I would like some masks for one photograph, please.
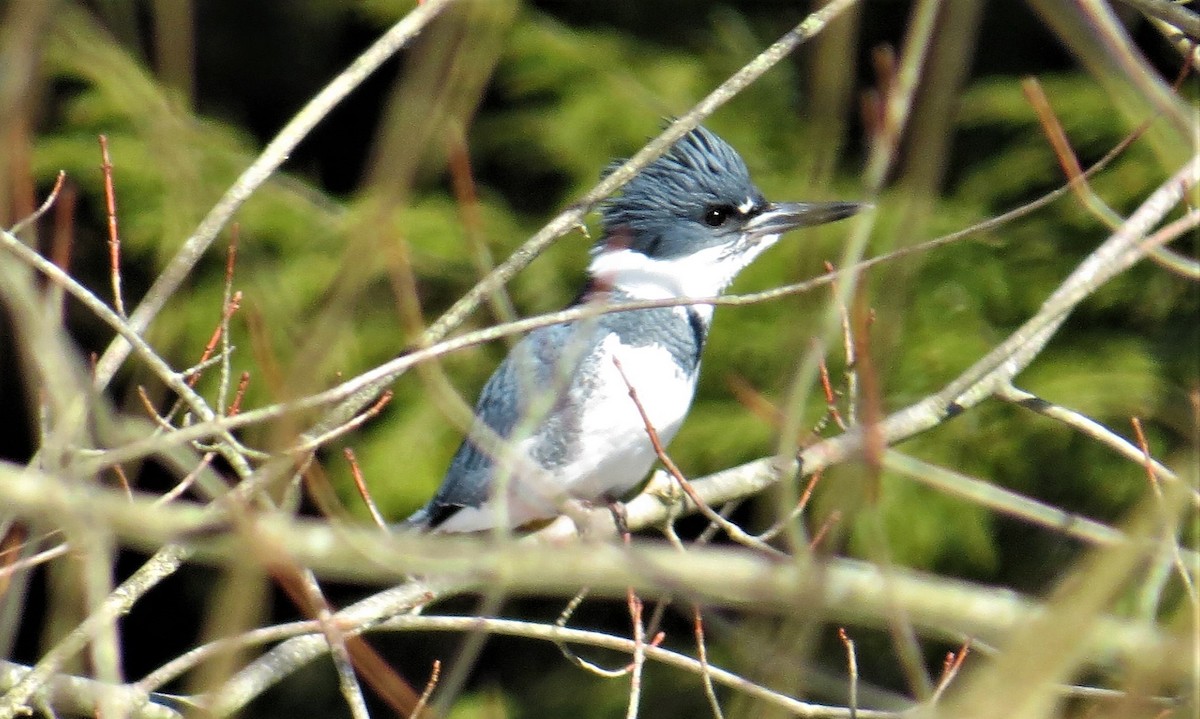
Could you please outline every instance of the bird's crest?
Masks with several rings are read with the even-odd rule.
[[[706,128],[698,126],[682,137],[665,152],[631,179],[622,192],[608,200],[601,208],[604,232],[595,248],[597,252],[604,250],[609,237],[623,227],[637,235],[655,229],[655,225],[667,219],[669,214],[697,220],[707,204],[736,204],[760,195],[742,158],[732,146]],[[622,165],[621,160],[608,165],[605,175]]]

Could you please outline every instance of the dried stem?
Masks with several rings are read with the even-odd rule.
[[[120,258],[120,244],[113,177],[113,166],[109,155],[108,140],[106,135],[100,134],[99,143],[102,159],[101,169],[103,173],[107,220],[111,289],[112,287],[114,309],[119,316],[126,317],[121,287]]]

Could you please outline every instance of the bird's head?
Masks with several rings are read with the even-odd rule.
[[[750,177],[743,159],[728,143],[703,127],[696,127],[635,177],[602,210],[603,234],[594,248],[590,271],[594,280],[605,286],[615,286],[635,296],[648,298],[716,296],[739,272],[788,230],[840,220],[859,211],[864,205],[848,202],[804,203],[775,203],[767,201]]]

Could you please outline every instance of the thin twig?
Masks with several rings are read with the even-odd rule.
[[[849,312],[845,304],[841,303],[839,307],[842,335],[842,341],[845,365],[844,373],[846,382],[846,403],[849,425],[853,426],[858,423],[859,384],[859,377],[854,339]],[[831,285],[835,300],[838,294],[836,290],[836,280],[832,280]],[[833,272],[835,268],[831,263],[826,263],[827,272]]]
[[[1124,219],[1107,205],[1091,187],[1083,173],[1077,157],[1040,84],[1035,78],[1026,78],[1022,83],[1022,90],[1035,112],[1063,170],[1084,207],[1111,229],[1115,229]],[[1173,252],[1168,247],[1158,247],[1151,251],[1150,258],[1164,268],[1190,279],[1200,279],[1200,262]],[[1175,84],[1176,89],[1182,83],[1189,66],[1185,64]]]
[[[1169,553],[1194,611],[1200,606],[1200,600],[1197,596],[1197,592],[1175,537],[1175,529],[1171,520],[1171,515],[1165,503],[1164,493],[1153,467],[1155,463],[1139,418],[1133,417],[1131,421],[1140,448],[1143,454],[1143,462],[1148,482],[1152,490],[1157,507],[1162,514],[1163,534],[1161,541]],[[1165,573],[1161,582],[1148,581],[1144,588],[1147,597],[1154,595],[1160,596],[1166,580]],[[1144,604],[1148,616],[1154,617],[1157,601],[1152,602],[1147,600]]]
[[[1169,0],[1119,0],[1123,3],[1135,8],[1148,17],[1160,20],[1178,29],[1196,41],[1200,41],[1200,16],[1176,2]]]
[[[838,627],[838,637],[843,644],[846,652],[849,683],[849,703],[850,719],[857,719],[858,703],[858,669],[854,642],[843,627]]]
[[[832,386],[827,365],[824,359],[819,360],[819,374],[828,414],[838,428],[844,432],[848,429],[847,425],[842,418],[837,405],[836,394]]]
[[[6,583],[9,578],[18,573],[48,562],[64,555],[70,550],[70,545],[64,541],[54,546],[24,558],[16,559],[10,563],[0,567],[0,590],[7,589]],[[14,551],[13,556],[17,558],[18,554]]]
[[[302,454],[313,450],[355,430],[380,413],[393,397],[393,390],[386,390],[376,401],[373,405],[365,411],[339,426],[319,436],[310,438],[290,451],[294,454]]]
[[[345,634],[340,627],[315,577],[309,572],[291,566],[277,566],[273,572],[280,584],[291,597],[293,603],[305,613],[316,619],[328,644],[339,681],[339,687],[354,719],[370,719],[363,695],[355,673]]]
[[[668,471],[706,519],[722,528],[734,541],[776,557],[785,557],[785,554],[747,533],[737,525],[721,516],[703,501],[666,452],[657,431],[639,398],[637,392],[625,372],[619,359],[614,356],[612,361],[625,384],[628,392],[644,424],[646,433],[658,457]]]
[[[206,360],[178,372],[177,374],[182,378],[190,378],[196,374],[201,373],[220,362],[221,357],[211,357]],[[167,416],[171,415],[175,412],[169,412]]]
[[[31,214],[12,225],[7,231],[15,236],[39,220],[54,204],[63,188],[66,175],[65,171],[60,170],[57,175],[55,182],[50,192],[40,206]]]
[[[168,491],[156,499],[156,504],[166,504],[172,502],[188,490],[204,470],[208,468],[212,460],[216,456],[216,452],[206,452],[201,459],[195,469],[187,474]]]
[[[447,128],[446,141],[448,153],[448,167],[452,182],[452,187],[460,213],[471,257],[480,275],[484,277],[496,267],[485,236],[476,184],[473,176],[466,138],[462,129],[455,125]],[[517,319],[517,313],[503,286],[498,286],[487,298],[492,312],[498,321],[505,322]]]
[[[785,529],[786,525],[804,512],[815,488],[823,475],[823,471],[816,471],[809,478],[804,488],[795,507],[788,513],[765,531],[759,534],[758,538],[764,541],[769,541]]]
[[[355,454],[352,448],[346,447],[342,451],[350,466],[353,480],[360,496],[363,500],[377,526],[386,533],[390,531],[385,520],[379,511],[367,487]]]
[[[217,414],[225,414],[226,400],[232,375],[231,361],[233,349],[230,340],[230,320],[232,316],[232,310],[228,310],[222,315],[221,330],[221,369],[217,397]],[[232,308],[236,300],[240,304],[241,293],[233,293],[233,279],[236,262],[238,244],[240,237],[240,224],[235,222],[230,226],[230,236],[227,253],[222,304],[223,308]]]
[[[141,402],[146,413],[154,422],[160,431],[171,432],[175,430],[175,427],[169,423],[165,417],[159,413],[155,407],[144,386],[139,384],[136,388],[136,392]]]
[[[699,604],[693,603],[693,627],[697,650],[697,654],[701,668],[701,676],[705,694],[715,719],[725,719],[713,685],[713,681],[708,660],[702,613]]]
[[[445,616],[389,613],[390,617],[373,628],[386,631],[435,631],[452,632],[471,631],[481,627],[489,633],[560,643],[566,642],[632,654],[634,647],[631,639],[599,632],[561,627],[555,625],[515,620],[473,616]],[[141,690],[152,691],[188,671],[198,663],[220,651],[280,641],[289,637],[303,639],[319,629],[317,622],[308,620],[251,630],[235,637],[227,637],[191,650],[149,674],[135,685]],[[711,664],[708,671],[715,682],[800,716],[834,719],[848,719],[848,711],[843,708],[802,702],[748,680]],[[704,670],[698,660],[648,643],[645,650],[647,659],[700,675]],[[859,711],[859,719],[899,719],[900,712],[874,711]],[[343,625],[346,634],[357,634],[359,629]]]
[[[1035,78],[1029,77],[1022,82],[1022,91],[1034,109],[1063,171],[1084,207],[1111,229],[1118,227],[1124,218],[1105,203],[1093,189],[1084,176],[1078,159],[1040,84]],[[1165,247],[1157,247],[1150,252],[1149,257],[1162,267],[1186,278],[1195,280],[1200,279],[1200,262],[1178,254]]]
[[[121,465],[114,465],[112,469],[118,480],[119,485],[128,497],[132,499],[132,490],[131,485]]]
[[[936,704],[959,672],[971,648],[971,641],[968,637],[961,646],[958,652],[949,652],[944,660],[942,673],[934,692],[929,701],[930,705]]]
[[[75,213],[77,202],[77,191],[74,184],[65,184],[61,195],[55,205],[50,255],[51,262],[65,273],[70,273],[71,259],[75,236]],[[66,319],[65,289],[55,283],[49,289],[49,302],[53,307],[57,307],[59,316],[64,323]]]
[[[615,670],[607,669],[581,657],[564,642],[555,642],[564,657],[578,668],[608,679],[621,677],[631,672],[631,665],[627,665]],[[589,589],[585,586],[569,601],[554,623],[556,627],[565,628],[570,618],[589,594]]]
[[[165,663],[146,675],[132,686],[146,693],[158,690],[168,683],[180,677],[205,661],[223,653],[283,640],[303,634],[310,634],[320,631],[320,622],[314,619],[309,619],[251,629],[236,635],[222,637],[193,648]],[[343,626],[343,631],[352,632],[352,627]]]
[[[230,318],[240,308],[242,300],[242,294],[239,290],[231,296],[224,305],[221,319],[215,328],[208,342],[205,346],[200,359],[197,365],[205,365],[213,355],[219,341],[226,337],[226,332]],[[191,372],[187,381],[189,386],[194,387],[201,377],[201,372]]]
[[[885,466],[888,470],[913,479],[937,491],[1021,520],[1037,526],[1041,526],[1095,546],[1112,546],[1129,540],[1123,532],[1079,514],[1065,511],[975,477],[920,460],[890,448],[884,458]]]
[[[1055,114],[1039,82],[1034,77],[1027,77],[1021,82],[1022,91],[1028,101],[1033,108],[1063,171],[1081,204],[1088,209],[1112,230],[1119,226],[1124,219],[1105,203],[1092,189],[1090,185],[1082,175],[1082,168],[1061,124]]]
[[[630,685],[628,706],[625,719],[636,719],[640,702],[642,679],[642,671],[645,663],[646,653],[646,644],[644,634],[645,629],[643,621],[643,603],[631,586],[627,591],[627,599],[633,630],[634,649],[630,675]]]
[[[809,548],[815,550],[821,543],[828,532],[835,524],[841,520],[842,514],[840,510],[833,510],[814,534],[809,543]]]
[[[120,256],[120,244],[113,177],[113,167],[109,154],[107,135],[101,134],[98,137],[102,160],[101,168],[104,180],[104,190],[106,206],[111,285],[113,296],[113,305],[117,314],[123,318],[126,316],[121,287]]]
[[[1141,450],[1135,445],[1098,422],[1079,412],[1034,395],[1009,383],[999,388],[995,393],[996,397],[1065,424],[1115,451],[1132,462],[1143,463],[1144,459]],[[1173,482],[1179,480],[1174,472],[1151,458],[1150,463],[1144,466],[1149,467],[1157,478]],[[1200,506],[1200,494],[1194,494],[1194,502]]]
[[[251,376],[249,371],[243,371],[239,379],[234,398],[227,411],[227,416],[232,417],[238,415],[241,410],[241,405],[246,393]]]
[[[441,660],[434,659],[430,677],[426,684],[424,689],[418,700],[417,704],[409,715],[409,719],[419,719],[439,681],[441,669]]]

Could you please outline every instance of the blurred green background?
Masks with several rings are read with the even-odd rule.
[[[610,159],[626,156],[808,13],[809,2],[496,1],[467,3],[444,18],[334,111],[236,215],[240,236],[234,286],[246,297],[232,327],[234,372],[251,371],[247,409],[319,389],[389,359],[410,345],[392,286],[396,263],[411,260],[426,321],[431,322],[482,275],[593,183]],[[103,297],[109,297],[103,189],[96,135],[110,137],[129,307],[202,216],[292,114],[413,3],[384,0],[246,0],[242,2],[9,0],[4,6],[3,48],[33,65],[0,67],[4,225],[27,213],[63,168],[75,198],[70,270]],[[1020,87],[1022,75],[1038,77],[1085,167],[1151,115],[1084,71],[1036,11],[1019,2],[946,2],[901,151],[881,196],[872,253],[887,251],[977,223],[1062,184],[1062,172]],[[1109,231],[1069,196],[1028,217],[936,251],[895,261],[868,273],[866,302],[877,311],[872,345],[886,410],[900,408],[943,385],[1023,322]],[[1088,299],[1017,384],[1130,435],[1130,416],[1143,418],[1152,449],[1168,462],[1193,461],[1197,424],[1190,398],[1200,378],[1200,298],[1195,284],[1145,262]],[[864,97],[876,84],[879,47],[901,48],[912,8],[908,1],[868,0],[719,111],[706,124],[739,148],[768,198],[863,198]],[[1036,591],[1079,550],[1078,545],[887,475],[876,498],[846,469],[827,474],[807,523],[816,528],[833,510],[844,513],[828,548],[854,555],[864,550],[854,508],[877,499],[891,553],[899,563]],[[771,402],[781,402],[829,295],[824,290],[765,304],[718,310],[694,410],[670,451],[684,472],[695,477],[773,453],[776,437],[772,422],[740,403],[737,387],[747,385]],[[905,451],[1103,521],[1117,521],[1146,488],[1143,470],[1061,426],[994,400],[903,446]],[[462,435],[411,372],[382,416],[348,438],[376,500],[390,518],[404,517],[431,494]],[[513,716],[610,716],[623,708],[624,686],[580,674],[543,648],[495,641],[455,716]],[[152,326],[149,338],[178,368],[195,363],[221,315],[226,238],[221,240]],[[1126,215],[1187,155],[1161,121],[1093,181],[1096,192]],[[507,290],[518,315],[561,309],[578,291],[590,238],[575,231],[534,262]],[[834,226],[793,235],[742,275],[732,291],[762,289],[811,277],[839,256],[846,228]],[[690,716],[707,710],[689,679],[656,669],[648,682],[646,716]],[[442,366],[469,402],[506,349],[499,343],[447,356]],[[1173,50],[1142,19],[1124,14],[1137,45],[1170,82],[1179,64]],[[150,375],[131,362],[113,388],[115,400],[138,413],[137,385],[164,401]],[[69,306],[70,326],[85,354],[102,350],[111,335],[78,306]],[[322,461],[350,512],[365,518],[340,451],[329,450]],[[0,400],[17,407],[23,391],[4,329]],[[719,659],[740,651],[730,639],[755,627],[717,622],[713,646]],[[249,443],[275,447],[299,427],[250,430]],[[0,440],[3,457],[28,457],[33,439],[15,434]],[[25,238],[48,253],[55,229],[49,218]],[[769,522],[770,497],[739,515],[753,527]],[[503,311],[491,306],[474,313],[465,329],[491,325]],[[130,660],[132,675],[171,647],[158,647]],[[317,700],[279,697],[263,717]],[[150,467],[136,482],[149,490],[165,483]],[[217,375],[210,371],[199,388],[214,399]],[[1179,92],[1194,105],[1197,83],[1188,78]],[[825,408],[815,400],[804,415],[815,425]],[[842,364],[837,350],[828,358],[837,380]],[[1195,257],[1193,237],[1175,248]],[[555,612],[533,603],[515,611]],[[182,578],[176,592],[203,584]]]

